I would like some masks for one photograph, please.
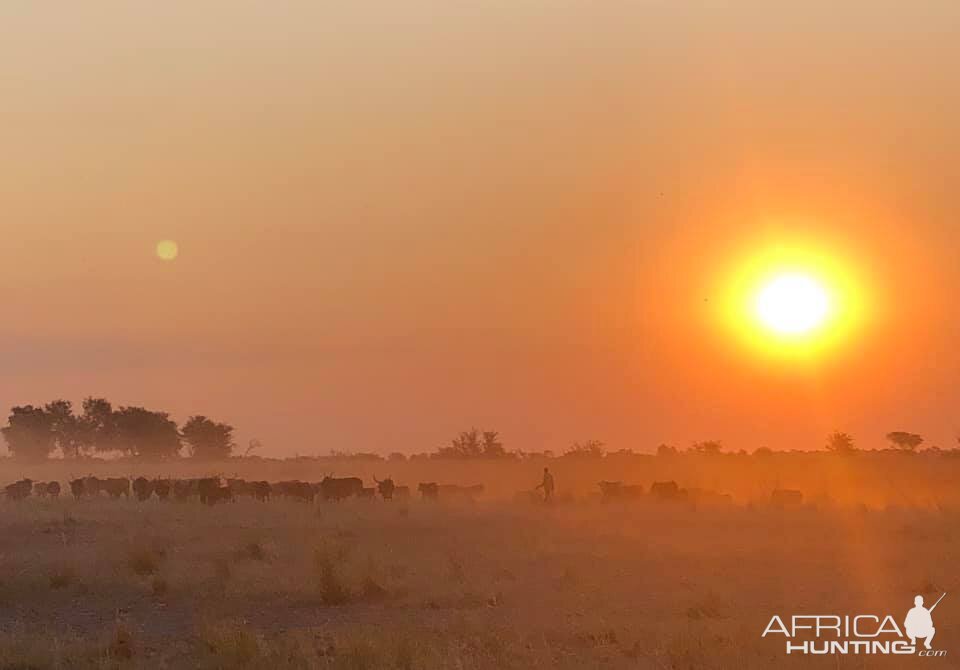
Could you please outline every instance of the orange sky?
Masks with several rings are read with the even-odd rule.
[[[913,430],[949,447],[960,430],[957,190],[960,185],[960,5],[954,2],[778,3],[571,2],[397,3],[238,2],[219,0],[202,3],[4,3],[0,8],[0,287],[6,315],[0,324],[0,406],[90,395],[170,410],[178,420],[201,412],[237,425],[240,439],[259,437],[269,454],[432,449],[469,425],[500,429],[509,448],[562,450],[571,440],[603,439],[614,449],[720,438],[731,448],[820,447],[831,429],[849,430],[866,446],[879,446],[887,430]],[[878,307],[875,319],[845,346],[802,369],[739,349],[711,318],[710,304],[738,259],[760,246],[802,236],[855,265]],[[163,264],[152,255],[157,241],[170,238],[182,247],[179,260]]]

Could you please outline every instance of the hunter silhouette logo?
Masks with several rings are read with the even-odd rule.
[[[924,598],[918,594],[914,600],[914,607],[907,613],[901,630],[895,617],[869,614],[849,615],[795,615],[787,617],[773,616],[762,633],[762,638],[772,635],[784,635],[787,654],[835,655],[862,654],[936,656],[946,656],[946,650],[933,650],[932,643],[936,630],[933,622],[932,613],[947,594],[943,593],[930,609],[924,608]],[[918,649],[917,640],[923,640],[923,649]]]
[[[917,638],[923,639],[925,648],[929,651],[936,631],[932,619],[932,613],[946,595],[945,592],[929,610],[923,607],[924,599],[921,595],[917,595],[914,601],[915,607],[910,610],[907,615],[904,623],[907,635],[910,639],[915,646]]]

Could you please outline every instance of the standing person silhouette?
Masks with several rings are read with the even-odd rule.
[[[555,488],[554,478],[547,467],[544,467],[542,483],[536,487],[536,490],[543,489],[544,493],[544,502],[548,503],[552,501]]]

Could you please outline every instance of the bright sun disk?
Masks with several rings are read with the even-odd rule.
[[[809,275],[799,273],[780,274],[763,285],[756,296],[755,305],[755,313],[761,323],[768,329],[778,334],[794,336],[808,333],[816,329],[824,323],[830,313],[831,301],[827,291],[821,283]]]

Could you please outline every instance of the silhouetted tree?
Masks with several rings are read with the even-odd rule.
[[[407,459],[406,455],[400,452],[394,452],[389,455],[388,460],[392,462],[405,462]]]
[[[118,450],[136,457],[155,459],[171,458],[177,456],[181,447],[181,438],[175,422],[170,419],[167,413],[150,411],[140,407],[124,407],[113,413],[113,420],[116,431],[116,440],[113,446]]]
[[[722,450],[722,442],[715,440],[708,440],[694,443],[691,448],[692,451],[699,454],[719,454]]]
[[[675,456],[678,454],[678,450],[674,447],[666,444],[662,444],[657,447],[656,453],[658,457],[664,457]]]
[[[183,439],[189,448],[191,456],[198,459],[211,460],[221,460],[229,457],[235,445],[233,441],[233,434],[234,428],[228,424],[215,422],[202,415],[189,417],[181,432]]]
[[[827,444],[825,446],[826,450],[836,453],[850,453],[856,451],[854,440],[852,436],[844,432],[836,431],[828,436]]]
[[[55,447],[52,418],[43,408],[28,405],[12,408],[8,421],[8,425],[0,430],[11,452],[15,457],[27,460],[42,460],[48,457]]]
[[[83,443],[82,425],[79,418],[74,415],[71,401],[61,399],[49,403],[43,408],[49,418],[51,430],[54,442],[54,448],[59,448],[65,458],[75,458],[79,456]]]
[[[253,438],[248,441],[248,445],[244,452],[243,457],[249,457],[256,451],[262,448],[262,443],[258,438]]]
[[[451,441],[451,446],[447,447],[443,447],[438,450],[438,456],[448,458],[474,458],[479,457],[482,453],[482,444],[479,431],[475,428],[469,431],[461,432],[459,436]]]
[[[576,442],[564,452],[565,456],[577,457],[600,458],[604,456],[606,452],[605,443],[598,440],[589,440],[582,443]]]
[[[768,456],[772,455],[772,451],[769,447],[761,446],[756,449],[753,453],[754,456]]]
[[[484,431],[482,437],[482,442],[481,446],[483,456],[489,458],[502,458],[508,455],[499,439],[499,433],[495,431]]]
[[[105,399],[89,397],[82,402],[83,412],[79,419],[79,425],[81,448],[86,451],[110,451],[115,450],[118,430],[116,423],[116,417],[111,403]]]
[[[900,431],[895,431],[887,434],[886,437],[895,447],[905,451],[915,451],[924,441],[923,437],[918,434]]]

